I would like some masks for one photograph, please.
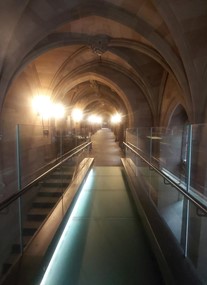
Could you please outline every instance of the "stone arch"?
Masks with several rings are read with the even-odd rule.
[[[162,39],[161,36],[156,33],[155,30],[140,18],[125,11],[110,3],[104,3],[104,9],[95,1],[90,1],[81,5],[79,2],[75,6],[71,8],[69,14],[69,8],[60,15],[58,15],[57,19],[53,23],[45,26],[39,35],[38,32],[36,36],[32,43],[30,43],[30,50],[35,47],[40,39],[47,36],[49,32],[60,26],[64,23],[75,20],[76,19],[83,18],[87,16],[92,16],[94,15],[111,19],[132,29],[137,32],[152,43],[152,44],[162,56],[171,68],[181,84],[185,81],[185,77],[182,64],[180,60],[172,50],[167,42]],[[16,67],[13,68],[13,72],[12,77],[15,75],[16,71],[23,63],[22,58],[19,58]],[[25,49],[25,54],[21,55],[25,58],[29,52],[29,48]],[[8,85],[12,79],[10,78],[6,85],[3,93],[7,91]],[[188,94],[188,92],[185,93]]]
[[[169,119],[169,121],[168,125],[170,128],[175,126],[176,127],[180,127],[186,125],[188,122],[189,124],[189,119],[187,113],[185,109],[181,104],[177,104],[174,108]]]

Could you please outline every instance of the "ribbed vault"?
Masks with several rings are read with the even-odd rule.
[[[81,105],[88,110],[95,107],[97,112],[108,113],[120,110],[127,118],[128,125],[167,125],[177,105],[181,105],[187,114],[189,121],[199,120],[204,111],[204,106],[199,106],[195,104],[197,92],[198,81],[202,78],[197,76],[198,71],[205,70],[205,56],[195,42],[191,40],[189,27],[184,20],[188,19],[194,19],[192,30],[199,28],[199,17],[203,18],[206,7],[202,1],[201,9],[196,9],[186,10],[185,4],[185,14],[180,12],[184,8],[182,3],[152,0],[104,1],[55,1],[28,1],[24,1],[17,7],[14,0],[11,5],[4,3],[1,16],[2,46],[0,63],[1,71],[0,85],[1,97],[0,103],[3,116],[7,116],[7,108],[13,110],[9,103],[18,95],[25,109],[28,108],[28,103],[23,98],[32,97],[46,90],[54,100],[61,100],[68,108],[72,106]],[[192,52],[197,46],[199,60],[189,63]],[[24,123],[19,109],[19,123]],[[169,110],[169,114],[164,114],[164,110]],[[174,14],[179,15],[176,20]]]

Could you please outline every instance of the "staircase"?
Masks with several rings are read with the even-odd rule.
[[[52,173],[42,181],[38,185],[38,190],[36,194],[33,198],[31,202],[31,207],[24,216],[26,217],[23,223],[22,233],[23,249],[27,246],[43,223],[51,212],[69,185],[73,177],[74,168],[75,167],[67,164],[58,168]],[[7,261],[3,264],[2,271],[2,277],[6,274],[19,257],[21,253],[21,247],[18,241],[17,243],[13,244],[11,249],[11,253]]]

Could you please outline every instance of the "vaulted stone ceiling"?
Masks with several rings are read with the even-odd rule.
[[[188,114],[189,120],[194,121],[200,121],[205,109],[207,88],[204,82],[207,76],[206,68],[207,56],[207,43],[205,35],[207,35],[207,2],[203,0],[184,0],[180,1],[160,0],[96,0],[92,1],[70,0],[39,0],[5,1],[1,0],[0,19],[1,32],[0,55],[1,79],[0,77],[1,107],[11,113],[16,107],[15,103],[11,104],[12,100],[19,98],[24,103],[29,89],[30,97],[43,90],[47,90],[54,100],[60,100],[69,106],[81,105],[87,112],[95,108],[100,113],[107,115],[119,110],[128,116],[129,125],[138,124],[143,117],[147,125],[157,125],[166,124],[176,106],[182,105]],[[199,91],[201,105],[197,106],[196,98]],[[136,120],[133,114],[138,111],[141,115]],[[164,110],[169,112],[169,116],[163,115]]]

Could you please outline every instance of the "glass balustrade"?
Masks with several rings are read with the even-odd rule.
[[[184,254],[190,259],[200,276],[207,282],[207,277],[205,266],[207,259],[206,235],[207,235],[206,224],[207,218],[206,214],[167,181],[160,173],[168,178],[202,205],[207,206],[207,170],[206,149],[207,125],[191,125],[193,126],[176,127],[172,129],[162,128],[142,128],[126,129],[126,142],[143,158],[150,163],[151,167],[141,158],[128,148],[126,148],[126,157],[136,179],[143,178],[147,186],[146,190],[151,201],[171,231],[183,250]],[[12,265],[21,255],[57,203],[64,198],[63,194],[75,175],[78,166],[88,155],[88,147],[61,163],[72,150],[87,141],[87,135],[76,137],[50,129],[44,130],[39,126],[20,125],[17,129],[16,136],[10,143],[5,140],[0,142],[2,151],[9,152],[8,157],[1,157],[0,202],[4,201],[12,195],[17,193],[40,175],[58,163],[60,164],[32,185],[24,195],[15,200],[0,212],[0,229],[2,234],[0,238],[0,263],[2,279]],[[63,202],[61,216],[66,212]],[[153,167],[161,172],[153,171]]]
[[[206,148],[207,130],[207,125],[194,125],[170,129],[156,128],[137,129],[128,129],[126,132],[126,142],[132,149],[126,146],[126,158],[134,176],[137,180],[141,180],[145,181],[146,191],[150,200],[157,209],[160,215],[167,225],[183,250],[183,254],[189,258],[204,282],[207,282],[207,275],[205,265],[207,262],[207,248],[206,244],[207,234],[207,214],[195,204],[199,202],[201,206],[206,207],[207,189],[207,152]],[[182,190],[180,193],[169,181],[168,178]],[[193,198],[189,200],[186,196],[182,194],[183,190]],[[132,151],[134,149],[139,155]],[[194,198],[196,203],[192,202]],[[145,133],[145,138],[142,137]]]
[[[60,220],[62,219],[68,208],[64,202],[65,197],[64,193],[77,175],[77,171],[84,167],[85,158],[89,156],[89,146],[84,147],[87,143],[87,136],[77,138],[63,133],[54,133],[52,129],[44,130],[40,126],[18,125],[16,131],[16,136],[13,141],[11,157],[9,157],[8,168],[3,168],[4,164],[3,162],[1,172],[3,174],[1,184],[1,204],[14,195],[18,195],[18,192],[26,188],[24,194],[10,203],[0,211],[0,229],[1,233],[0,242],[0,279],[3,279],[8,271],[22,255],[23,253],[54,208],[58,203],[61,205]],[[4,143],[3,148],[8,148]],[[8,195],[2,195],[5,191]],[[11,180],[11,184],[6,182]],[[47,173],[40,177],[43,173]]]

